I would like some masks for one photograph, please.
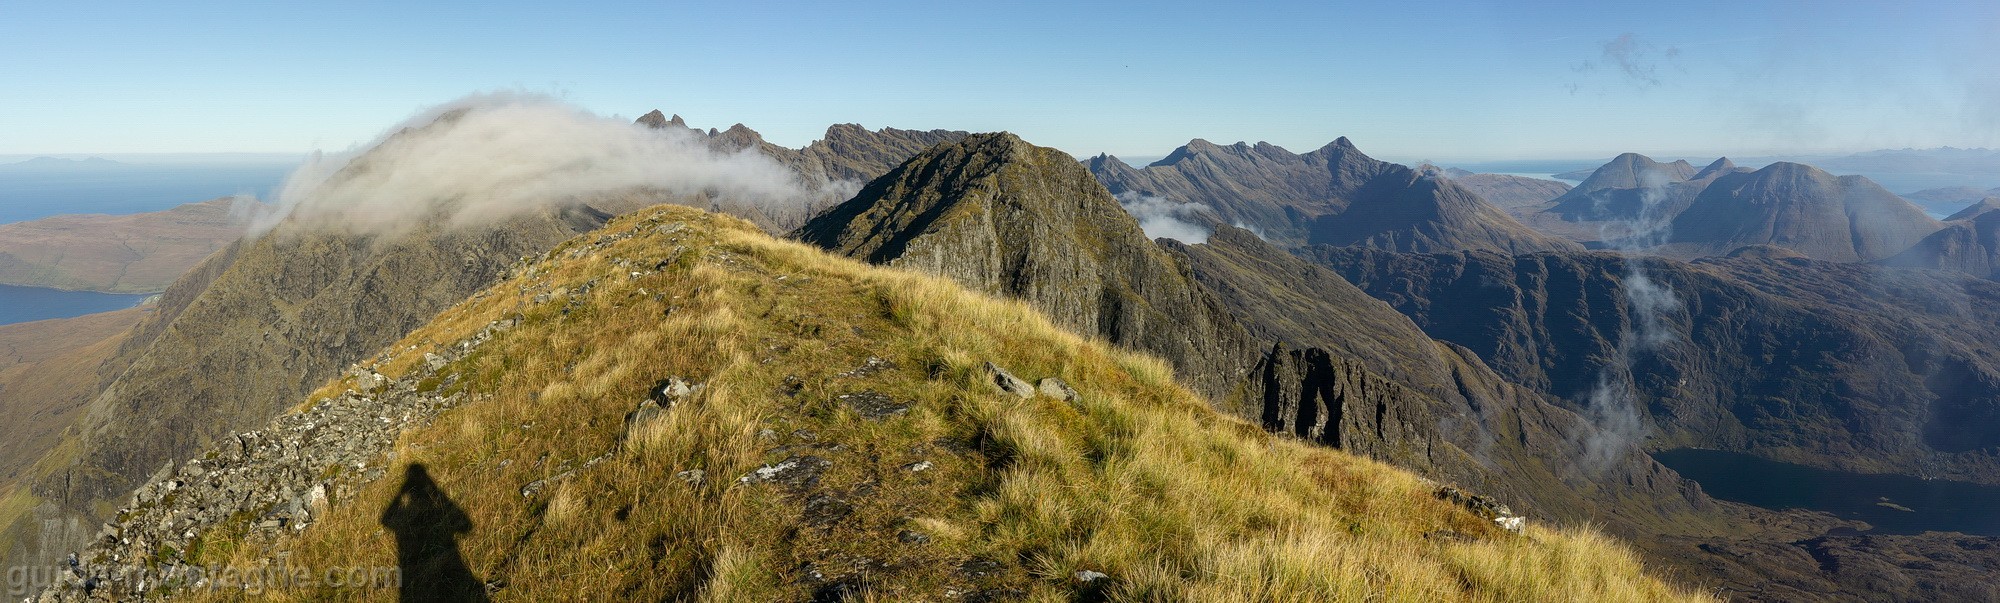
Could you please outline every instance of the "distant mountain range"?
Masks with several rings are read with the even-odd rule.
[[[1446,176],[1372,159],[1343,137],[1304,156],[1267,143],[1219,146],[1197,138],[1162,160],[1144,168],[1134,168],[1111,156],[1099,156],[1085,162],[1093,174],[1112,192],[1159,196],[1178,203],[1196,204],[1213,209],[1216,223],[1244,227],[1284,246],[1313,243],[1377,245],[1412,251],[1483,249],[1516,252],[1575,248],[1576,244],[1533,231]]]
[[[1844,155],[1799,155],[1738,157],[1736,161],[1747,166],[1766,166],[1773,163],[1786,162],[1810,164],[1833,174],[1866,176],[1889,190],[1916,192],[1934,189],[1971,188],[1982,190],[2000,186],[2000,149],[1959,149],[1946,147],[1933,149],[1901,149],[1869,151]],[[1579,169],[1550,174],[1553,178],[1576,181],[1588,178],[1595,169]]]

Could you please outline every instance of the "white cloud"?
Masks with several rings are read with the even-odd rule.
[[[363,149],[334,155],[315,155],[289,177],[277,197],[274,210],[253,225],[259,233],[287,220],[319,227],[341,227],[360,232],[393,233],[438,217],[456,226],[486,223],[544,208],[584,202],[589,196],[648,188],[676,196],[701,194],[765,207],[803,204],[811,193],[800,186],[791,171],[753,150],[719,154],[693,133],[673,128],[656,130],[621,120],[597,116],[546,97],[512,94],[475,95],[425,111],[391,130]]]
[[[1205,205],[1188,203],[1175,203],[1164,198],[1131,192],[1115,195],[1121,206],[1137,220],[1148,238],[1168,238],[1190,244],[1203,244],[1212,233],[1211,229],[1184,219],[1199,214],[1213,211]]]

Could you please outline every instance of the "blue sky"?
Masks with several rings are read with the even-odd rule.
[[[596,112],[631,117],[657,107],[702,126],[751,125],[779,144],[802,146],[836,121],[895,127],[1004,130],[1078,154],[1162,155],[1194,136],[1220,142],[1265,140],[1304,152],[1345,134],[1378,157],[1449,160],[1601,157],[1629,150],[1662,155],[1744,155],[1935,146],[2000,146],[2000,2],[1968,2],[1384,3],[1271,3],[1249,8],[1219,3],[796,3],[749,0],[701,4],[516,2],[456,3],[151,3],[0,0],[0,153],[298,152],[358,145],[422,108],[475,92],[516,89],[553,94]]]

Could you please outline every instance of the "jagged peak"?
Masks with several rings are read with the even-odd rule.
[[[655,109],[634,120],[636,124],[644,125],[654,129],[659,129],[674,126],[686,128],[687,124],[680,115],[675,114],[668,118],[662,111]]]
[[[1325,155],[1341,154],[1345,155],[1349,154],[1364,157],[1369,157],[1357,147],[1348,137],[1341,136],[1316,150],[1310,154]]]
[[[831,140],[848,137],[863,135],[870,132],[866,127],[856,123],[836,123],[828,126],[823,135],[821,140]]]
[[[1703,168],[1692,178],[1695,180],[1699,180],[1732,172],[1736,169],[1735,165],[1730,159],[1726,157],[1720,157]]]
[[[1117,157],[1106,153],[1100,153],[1100,154],[1086,161],[1090,170],[1096,171],[1103,169],[1132,169],[1131,166]]]

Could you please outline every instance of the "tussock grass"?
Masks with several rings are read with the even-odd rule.
[[[974,294],[940,279],[859,264],[767,236],[732,218],[671,206],[642,211],[562,246],[397,344],[376,367],[392,377],[409,373],[426,351],[463,339],[491,321],[519,317],[523,322],[450,367],[470,402],[400,440],[387,477],[365,486],[295,538],[236,546],[229,565],[254,566],[283,553],[294,568],[397,565],[397,539],[380,524],[406,466],[420,463],[473,523],[454,543],[469,568],[501,600],[785,601],[843,594],[853,600],[890,601],[964,599],[1187,601],[1499,601],[1700,599],[1649,577],[1631,550],[1589,529],[1533,527],[1517,536],[1431,496],[1435,486],[1391,466],[1282,438],[1214,412],[1177,383],[1164,362],[1068,334],[1020,303]],[[986,384],[987,361],[1029,380],[1060,376],[1082,394],[1079,401],[1004,396]],[[627,431],[625,416],[670,376],[704,385],[651,422]],[[831,463],[811,485],[738,482],[753,470],[810,455]],[[388,600],[395,590],[296,586],[259,594],[281,600]],[[906,410],[866,416],[842,395],[884,395]],[[242,593],[193,591],[193,599],[228,598]],[[315,395],[328,395],[352,385],[342,380]],[[525,497],[523,487],[540,479],[546,486]],[[1109,577],[1084,583],[1080,571]]]

